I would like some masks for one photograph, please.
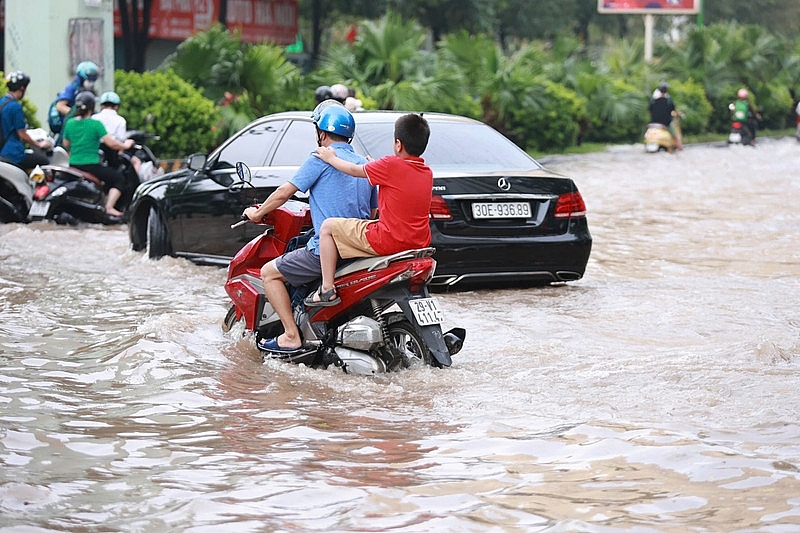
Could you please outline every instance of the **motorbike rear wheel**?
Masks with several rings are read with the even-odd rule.
[[[23,197],[14,189],[10,185],[0,184],[0,222],[4,223],[15,222],[26,222],[28,211],[28,205]]]
[[[433,357],[423,340],[417,332],[413,325],[407,319],[402,319],[389,324],[388,326],[389,342],[403,355],[403,367],[409,367],[414,366],[417,361],[428,366],[439,367],[441,366]]]

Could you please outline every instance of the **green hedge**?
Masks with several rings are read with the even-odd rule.
[[[183,158],[192,153],[210,151],[218,142],[217,126],[219,119],[219,113],[213,101],[203,96],[201,92],[171,71],[138,73],[118,70],[115,73],[115,86],[121,100],[119,113],[127,119],[129,129],[140,129],[159,135],[161,139],[148,144],[159,158]]]

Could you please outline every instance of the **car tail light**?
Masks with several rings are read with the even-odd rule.
[[[46,198],[50,191],[49,185],[40,185],[35,188],[34,197],[35,199],[40,200]]]
[[[581,195],[578,191],[573,191],[575,192],[566,193],[559,196],[556,204],[554,216],[558,218],[581,217],[586,215],[586,207],[583,199]]]
[[[452,220],[453,217],[451,212],[445,201],[441,196],[433,195],[430,208],[430,218],[434,220]]]

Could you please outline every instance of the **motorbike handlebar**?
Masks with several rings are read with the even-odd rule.
[[[246,215],[242,214],[241,217],[240,221],[231,225],[231,229],[234,229],[250,222],[250,220]]]

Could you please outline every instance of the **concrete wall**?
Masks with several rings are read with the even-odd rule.
[[[25,71],[32,80],[25,97],[38,107],[37,117],[46,129],[48,107],[58,94],[75,76],[74,67],[83,60],[93,60],[101,67],[100,76],[95,86],[98,95],[107,90],[113,90],[114,58],[113,13],[113,0],[5,0],[5,44],[4,73],[19,70]],[[88,24],[75,26],[72,40],[70,33],[70,19],[89,19]],[[102,24],[101,32],[87,36],[86,27]],[[81,51],[70,44],[83,43],[84,47]],[[80,39],[81,29],[86,39]],[[96,57],[86,57],[87,53]]]

